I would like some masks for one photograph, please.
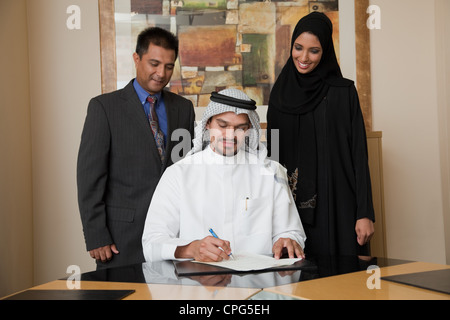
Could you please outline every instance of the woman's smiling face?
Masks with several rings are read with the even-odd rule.
[[[299,73],[303,74],[307,74],[313,71],[319,64],[322,58],[323,50],[318,37],[311,33],[307,32],[303,32],[295,41],[292,50],[292,57],[294,61],[296,67]]]

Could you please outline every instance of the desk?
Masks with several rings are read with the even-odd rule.
[[[372,290],[367,287],[367,280],[373,274],[367,272],[368,266],[375,265],[379,267],[381,277],[437,270],[450,269],[450,266],[419,262],[380,258],[336,257],[308,257],[304,262],[302,269],[288,272],[266,272],[251,274],[229,274],[185,277],[178,277],[174,272],[173,262],[167,262],[151,264],[147,263],[123,267],[99,270],[81,274],[80,289],[89,290],[136,290],[123,300],[253,300],[271,298],[276,299],[290,298],[320,300],[396,300],[421,299],[450,300],[450,295],[384,280],[380,280],[381,288]],[[30,290],[67,290],[67,279],[60,279],[31,288]]]
[[[388,281],[381,279],[379,289],[369,289],[367,286],[367,280],[373,274],[366,271],[351,273],[292,284],[264,289],[264,291],[292,296],[300,299],[323,300],[450,300],[450,295],[434,291],[423,289],[408,285]],[[380,268],[381,277],[405,274],[446,269],[450,269],[450,266],[418,262],[413,262],[404,264]]]
[[[131,283],[123,282],[88,281],[81,281],[80,290],[134,290],[136,291],[122,300],[245,300],[260,291],[262,289],[217,287],[209,286],[192,286],[184,285],[162,284]],[[68,290],[66,280],[56,280],[51,282],[31,288],[31,290]]]

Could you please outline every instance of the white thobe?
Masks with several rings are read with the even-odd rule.
[[[221,239],[230,241],[232,253],[249,252],[263,254],[271,254],[273,245],[279,238],[290,238],[298,242],[303,248],[306,238],[294,200],[288,186],[286,171],[279,163],[269,160],[259,161],[256,156],[242,150],[232,157],[226,157],[216,153],[209,147],[202,151],[187,157],[166,169],[154,193],[147,216],[142,239],[145,261],[155,261],[175,259],[174,255],[177,246],[183,246],[211,235],[208,231],[211,227]]]

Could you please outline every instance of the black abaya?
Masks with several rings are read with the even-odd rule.
[[[326,97],[313,112],[317,136],[317,164],[317,201],[315,210],[306,210],[306,215],[299,209],[300,214],[307,238],[304,252],[311,255],[353,255],[358,254],[365,255],[369,254],[367,246],[361,248],[357,242],[355,229],[356,219],[367,218],[374,221],[370,176],[368,165],[367,146],[365,128],[357,92],[353,84],[346,87],[335,87],[331,86]],[[291,150],[280,141],[292,141],[291,132],[285,128],[296,128],[302,116],[295,116],[282,113],[275,109],[269,111],[270,129],[279,129],[280,144],[279,157],[278,161],[284,166]],[[288,176],[293,177],[297,168],[288,167]],[[294,197],[298,196],[296,190],[292,190]],[[302,153],[300,149],[300,158]]]
[[[344,255],[369,254],[367,246],[361,248],[358,243],[355,228],[357,219],[367,218],[374,221],[365,127],[357,92],[353,82],[342,77],[332,42],[332,23],[323,13],[313,12],[300,20],[294,30],[291,42],[291,53],[295,40],[304,32],[309,32],[317,36],[321,44],[323,52],[320,64],[309,74],[301,74],[297,71],[292,55],[284,67],[271,92],[267,116],[269,153],[272,149],[279,149],[279,158],[272,157],[287,168],[290,185],[307,237],[305,249],[305,253],[311,255]],[[278,130],[279,141],[272,141],[273,130]],[[279,148],[273,148],[277,142]]]

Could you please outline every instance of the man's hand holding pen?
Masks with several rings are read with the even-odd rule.
[[[210,262],[216,262],[230,259],[231,251],[230,242],[228,241],[213,237],[212,235],[200,240],[196,240],[185,246],[180,246],[176,248],[175,254],[175,258],[192,258],[197,261]]]

